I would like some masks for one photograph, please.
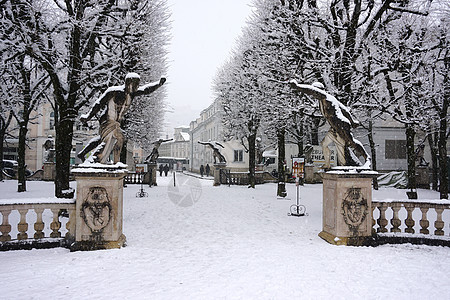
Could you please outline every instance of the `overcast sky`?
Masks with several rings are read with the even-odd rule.
[[[168,0],[169,6],[172,13],[172,37],[169,58],[170,64],[167,76],[167,87],[168,95],[167,100],[170,112],[166,114],[165,119],[167,125],[164,133],[172,137],[174,127],[181,125],[187,125],[198,117],[200,112],[211,104],[213,100],[213,93],[211,88],[212,82],[217,70],[227,59],[243,26],[251,13],[251,0]]]

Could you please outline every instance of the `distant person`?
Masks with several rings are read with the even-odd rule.
[[[207,178],[210,174],[210,167],[208,163],[205,168]]]
[[[159,167],[159,172],[161,177],[162,177],[164,169],[164,168],[163,164],[160,164]]]
[[[166,178],[167,176],[169,171],[169,167],[167,163],[164,167],[164,171]]]
[[[200,171],[201,177],[203,177],[204,171],[204,167],[202,164],[200,167]]]

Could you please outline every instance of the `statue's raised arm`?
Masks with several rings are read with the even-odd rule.
[[[120,124],[131,105],[134,97],[146,94],[150,94],[163,85],[166,79],[162,77],[159,82],[146,85],[139,87],[140,77],[137,73],[128,73],[125,78],[125,84],[120,86],[114,86],[107,89],[94,103],[88,113],[80,117],[80,121],[85,123],[98,113],[102,112],[99,118],[100,127],[98,139],[94,137],[78,155],[83,162],[86,154],[93,150],[93,154],[89,158],[89,162],[93,162],[106,163],[113,152],[113,162],[116,163],[120,161],[120,154],[124,141],[124,136]]]
[[[146,95],[151,93],[158,89],[160,87],[166,82],[166,78],[163,77],[158,81],[147,84],[140,87],[137,90],[134,94],[134,96]]]
[[[330,169],[330,149],[327,147],[334,141],[338,153],[338,165],[343,166],[360,166],[361,162],[352,155],[350,148],[353,150],[357,157],[363,157],[365,161],[365,167],[370,167],[370,158],[363,146],[358,140],[354,138],[351,132],[351,128],[355,128],[359,123],[351,114],[349,109],[330,94],[324,91],[324,86],[320,83],[315,83],[311,85],[303,84],[298,84],[294,79],[289,82],[294,90],[316,98],[319,102],[319,106],[320,110],[330,127],[330,129],[321,143],[325,161],[324,168]]]

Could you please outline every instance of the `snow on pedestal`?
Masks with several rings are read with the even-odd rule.
[[[118,163],[114,165],[90,164],[83,164],[72,171],[77,182],[76,209],[76,229],[75,242],[71,247],[71,251],[84,250],[96,250],[103,249],[120,248],[125,245],[126,239],[122,232],[123,216],[123,180],[127,173],[124,164]]]
[[[371,171],[363,171],[355,169],[349,169],[345,170],[333,170],[322,174],[323,182],[323,221],[322,231],[318,235],[331,244],[340,245],[368,245],[371,243],[372,229],[372,179],[377,176],[377,172]]]

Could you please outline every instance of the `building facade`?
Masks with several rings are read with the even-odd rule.
[[[174,133],[173,140],[168,142],[162,143],[158,150],[160,157],[171,157],[189,159],[190,155],[190,143],[189,126],[179,126],[174,129]]]
[[[244,146],[239,142],[235,140],[227,141],[224,140],[222,123],[224,114],[219,100],[216,99],[209,107],[203,110],[198,118],[190,123],[190,145],[191,149],[190,162],[190,170],[193,172],[199,172],[201,165],[205,166],[208,164],[212,167],[214,161],[212,149],[208,146],[197,143],[200,141],[205,142],[212,141],[216,141],[223,145],[223,149],[219,147],[221,153],[225,158],[227,162],[227,168],[236,171],[243,171],[248,170],[248,154],[245,150]]]

